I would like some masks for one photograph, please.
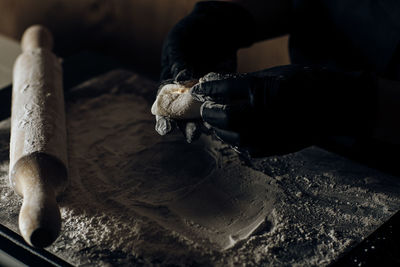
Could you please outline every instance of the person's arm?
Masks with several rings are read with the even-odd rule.
[[[235,3],[245,8],[253,17],[256,23],[257,31],[257,41],[263,40],[287,34],[290,32],[290,26],[292,18],[292,0],[265,0],[261,1],[257,0],[224,0],[222,1]]]
[[[338,135],[360,137],[370,137],[375,125],[374,117],[377,109],[377,95],[376,76],[368,72],[343,72],[321,66],[293,65],[287,65],[267,69],[263,71],[232,76],[215,75],[206,79],[191,89],[192,96],[196,99],[205,103],[201,106],[201,114],[202,118],[219,138],[225,142],[241,150],[245,150],[253,156],[266,156],[293,152],[310,145],[327,136]]]
[[[288,0],[273,0],[251,1],[202,1],[197,3],[191,13],[180,21],[172,28],[164,42],[162,54],[161,71],[161,83],[178,83],[198,79],[209,72],[228,73],[236,73],[236,55],[238,49],[250,46],[255,42],[265,38],[270,38],[284,34],[288,31],[288,23],[289,11]],[[174,120],[164,116],[156,116],[156,130],[161,136],[173,130]],[[198,136],[198,127],[193,123],[183,122],[178,123],[189,143],[194,140],[194,136]]]

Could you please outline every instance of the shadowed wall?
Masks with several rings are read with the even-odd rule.
[[[83,49],[90,49],[114,56],[138,71],[153,77],[158,77],[162,41],[171,27],[181,18],[191,11],[196,0],[61,0],[0,0],[0,33],[18,40],[21,36],[25,28],[32,24],[39,23],[46,25],[53,31],[56,41],[56,52],[60,55],[65,56]],[[287,64],[289,61],[287,53],[287,36],[274,40],[257,44],[250,48],[239,51],[239,71],[243,72],[256,70],[280,64]]]

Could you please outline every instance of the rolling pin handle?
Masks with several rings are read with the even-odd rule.
[[[23,202],[19,216],[19,226],[21,234],[27,243],[36,247],[47,247],[57,239],[61,229],[61,216],[56,197],[65,187],[67,179],[67,171],[64,165],[55,157],[42,153],[34,153],[20,158],[14,166],[11,175],[11,180],[17,193],[23,197]]]
[[[21,234],[27,243],[33,246],[41,248],[46,247],[53,243],[57,238],[61,229],[61,217],[60,213],[53,190],[47,187],[47,188],[42,185],[38,185],[37,188],[31,189],[31,192],[25,192],[22,206],[19,217],[19,223]]]
[[[51,33],[46,27],[40,25],[36,25],[29,27],[24,33],[21,41],[22,51],[25,52],[33,49],[40,48],[44,48],[50,50],[54,49],[53,48],[53,38]]]

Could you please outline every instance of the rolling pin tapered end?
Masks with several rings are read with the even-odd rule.
[[[42,193],[43,189],[38,189],[24,197],[24,201],[19,216],[19,226],[21,234],[27,243],[33,246],[41,248],[51,245],[57,238],[61,229],[61,217],[54,193],[50,192],[46,192],[46,196]]]
[[[21,234],[28,244],[37,247],[47,247],[56,240],[60,232],[61,226],[61,216],[56,197],[62,191],[66,185],[67,177],[67,171],[65,166],[56,158],[50,155],[39,153],[35,153],[20,158],[13,168],[11,175],[11,180],[15,190],[19,195],[23,196],[23,202],[19,216],[19,227]]]
[[[33,232],[31,233],[30,238],[30,242],[28,242],[30,245],[41,248],[47,247],[53,243],[56,239],[58,236],[58,234],[54,234],[54,231],[51,229],[38,228]]]
[[[25,51],[32,49],[39,48],[45,48],[51,50],[52,50],[53,46],[53,38],[51,32],[45,27],[41,25],[33,25],[28,28],[23,34],[21,42],[22,50]]]

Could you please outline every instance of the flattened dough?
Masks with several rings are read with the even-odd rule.
[[[189,92],[190,87],[185,86],[180,84],[168,84],[163,86],[158,95],[155,101],[152,106],[151,111],[153,115],[167,116],[176,119],[195,119],[200,118],[200,107],[202,103],[194,99]]]

